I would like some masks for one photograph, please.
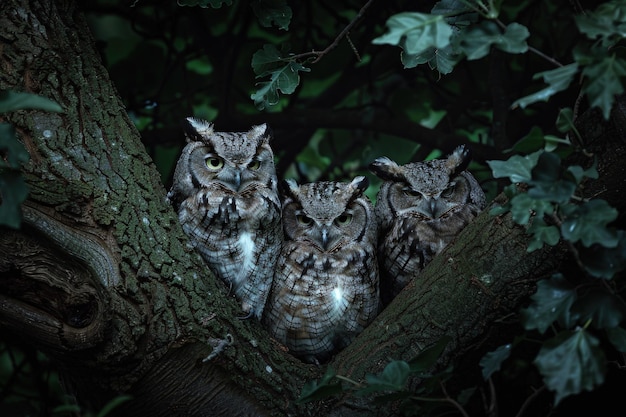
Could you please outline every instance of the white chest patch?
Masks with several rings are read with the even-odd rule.
[[[250,233],[248,232],[243,232],[239,238],[238,243],[241,250],[242,256],[242,270],[246,272],[254,268],[255,264],[254,260],[255,244]],[[246,275],[246,273],[241,275]]]

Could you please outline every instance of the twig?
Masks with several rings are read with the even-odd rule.
[[[206,362],[212,360],[225,350],[229,346],[231,346],[234,342],[234,337],[230,334],[226,334],[225,339],[220,339],[212,338],[207,341],[213,347],[213,351],[205,358],[204,358],[202,362]]]
[[[352,21],[343,29],[330,45],[327,46],[324,50],[320,51],[311,50],[312,51],[290,56],[288,60],[293,60],[311,57],[316,57],[311,63],[314,64],[318,62],[321,58],[327,54],[333,49],[338,46],[339,42],[345,37],[346,37],[357,57],[360,61],[360,57],[349,38],[349,32],[364,14],[366,10],[374,0],[369,0],[359,11]]]

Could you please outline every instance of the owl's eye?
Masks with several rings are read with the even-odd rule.
[[[224,160],[221,158],[214,156],[210,156],[206,158],[205,162],[207,167],[211,170],[217,170],[221,169],[224,165]]]
[[[351,214],[345,213],[335,219],[335,224],[338,226],[346,226],[350,224],[352,220],[353,216]]]
[[[301,215],[296,215],[296,218],[299,224],[306,226],[310,226],[313,222],[313,220],[309,217],[305,215],[299,214]]]
[[[261,166],[261,161],[259,160],[254,160],[248,164],[248,168],[251,170],[258,170]]]
[[[455,183],[453,183],[441,193],[441,196],[446,198],[451,197],[455,190]]]
[[[421,197],[422,195],[421,193],[415,190],[410,187],[404,187],[402,191],[403,191],[404,195],[414,197]]]

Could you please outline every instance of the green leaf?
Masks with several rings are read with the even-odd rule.
[[[582,323],[587,323],[590,319],[593,327],[601,329],[614,327],[618,326],[624,318],[624,309],[623,300],[602,288],[594,288],[580,296],[572,306],[572,311],[579,317],[578,321]]]
[[[379,375],[367,374],[366,379],[368,386],[365,387],[356,391],[356,395],[363,395],[374,392],[399,391],[404,389],[411,371],[408,363],[401,360],[396,360],[389,363]]]
[[[590,102],[591,107],[599,107],[602,111],[604,118],[608,120],[612,106],[616,96],[622,94],[624,90],[622,82],[622,77],[626,76],[626,62],[614,54],[605,57],[601,60],[596,60],[585,67],[582,72],[587,80],[584,91]]]
[[[254,12],[263,27],[271,27],[274,23],[279,29],[288,30],[289,26],[292,16],[292,10],[288,5],[286,0],[254,0],[251,5]]]
[[[605,279],[611,279],[617,273],[626,269],[626,232],[622,230],[617,230],[616,235],[619,243],[613,248],[608,248],[601,245],[593,245],[588,248],[579,248],[579,254],[580,258],[587,271],[594,276]]]
[[[526,251],[531,252],[535,250],[540,249],[544,246],[544,243],[554,247],[560,240],[560,233],[558,227],[551,225],[547,225],[541,218],[536,218],[529,227],[528,232],[532,237],[531,241]]]
[[[482,369],[482,374],[484,379],[486,380],[494,373],[500,370],[502,362],[509,358],[511,351],[511,344],[507,344],[497,348],[495,351],[489,352],[483,356],[479,363]]]
[[[604,382],[605,366],[606,358],[603,351],[599,346],[599,340],[583,329],[562,332],[552,339],[544,343],[534,362],[542,375],[545,385],[551,390],[555,391],[555,404],[559,403],[562,399],[570,395],[578,394],[585,390],[589,391]]]
[[[480,23],[469,30],[460,39],[460,47],[469,60],[481,59],[489,53],[492,46],[503,51],[510,53],[524,53],[529,49],[526,40],[529,36],[529,32],[526,27],[517,23],[512,23],[508,25],[503,34],[499,27],[492,21],[485,20]]]
[[[449,336],[443,336],[433,345],[423,350],[416,356],[408,362],[411,372],[414,373],[424,372],[429,370],[435,365],[445,348],[450,342],[453,339]]]
[[[615,230],[607,228],[607,224],[612,222],[617,218],[618,214],[617,210],[609,205],[605,200],[599,199],[593,199],[581,205],[568,205],[561,207],[565,217],[561,225],[561,233],[564,239],[574,242],[580,241],[586,248],[596,243],[608,248],[615,248],[618,244],[619,238]]]
[[[571,108],[562,108],[559,112],[557,119],[556,126],[560,133],[565,133],[571,130],[576,130],[573,111]]]
[[[578,70],[578,63],[573,63],[555,69],[538,73],[533,76],[533,79],[543,78],[543,81],[548,84],[548,87],[529,95],[516,100],[511,106],[513,108],[519,107],[524,108],[531,104],[541,101],[546,101],[555,94],[568,88]]]
[[[528,153],[537,151],[541,150],[544,146],[544,136],[543,132],[539,126],[533,126],[530,131],[526,135],[516,142],[510,150],[514,151],[518,153]]]
[[[409,55],[416,55],[424,52],[431,48],[444,48],[449,45],[452,32],[451,26],[446,23],[443,16],[413,12],[405,12],[391,16],[386,23],[388,32],[383,35],[372,40],[372,44],[387,44],[399,46]]]
[[[436,48],[432,47],[418,54],[409,54],[403,51],[401,54],[401,61],[405,69],[416,67],[418,65],[428,63],[429,69],[436,70],[442,74],[447,74],[451,73],[455,65],[461,60],[462,56],[454,51],[454,49],[450,44],[446,47],[442,48]]]
[[[21,221],[21,203],[25,200],[28,195],[28,188],[19,171],[15,170],[0,171],[0,226],[6,226],[17,229],[20,225]]]
[[[29,155],[25,147],[18,140],[13,126],[7,123],[0,123],[0,168],[6,168],[19,169],[22,163],[29,161]]]
[[[299,398],[295,401],[298,403],[303,403],[323,399],[340,393],[344,390],[340,382],[335,379],[336,373],[330,366],[319,381],[320,382],[314,380],[308,382],[304,385]]]
[[[487,162],[490,167],[495,178],[501,178],[508,177],[512,183],[529,183],[532,177],[531,173],[533,168],[534,168],[542,151],[538,151],[531,154],[524,156],[515,155],[505,161],[491,160]]]
[[[560,204],[565,204],[570,200],[576,189],[576,183],[561,178],[561,160],[559,156],[551,152],[543,152],[540,155],[535,166],[531,172],[532,180],[528,183],[533,186],[528,190],[528,195],[534,199],[554,202]]]
[[[591,39],[600,38],[602,41],[602,46],[607,48],[611,47],[620,40],[623,39],[626,32],[626,21],[623,16],[626,16],[626,5],[622,2],[614,1],[603,4],[591,13],[580,14],[575,17],[576,24],[581,32],[585,34]]]
[[[597,170],[597,160],[595,160],[592,166],[586,170],[581,167],[577,165],[568,166],[567,170],[574,178],[577,184],[580,184],[584,178],[596,179],[599,178],[599,174]]]
[[[37,109],[60,113],[64,111],[61,106],[55,102],[44,97],[34,94],[13,91],[11,90],[0,90],[0,114],[22,109]]]
[[[620,352],[626,352],[626,330],[620,327],[616,327],[612,328],[605,329],[609,339],[615,348]]]
[[[533,212],[535,215],[536,219],[541,219],[546,214],[551,214],[555,211],[553,205],[547,201],[531,198],[528,193],[522,193],[517,195],[510,200],[510,210],[512,215],[512,219],[518,224],[523,225],[527,225]]]
[[[311,70],[294,61],[290,61],[282,58],[280,53],[273,44],[265,44],[263,49],[258,51],[253,55],[252,62],[253,71],[257,74],[257,78],[269,76],[271,81],[258,83],[259,88],[251,97],[257,107],[261,110],[277,104],[279,100],[280,92],[284,94],[290,94],[294,92],[300,81],[299,71],[307,72]]]
[[[571,316],[570,309],[577,297],[575,286],[566,281],[559,273],[549,279],[539,281],[537,285],[537,291],[531,298],[533,302],[528,308],[521,310],[521,320],[523,325],[526,330],[531,330],[536,329],[542,334],[556,321],[560,322],[568,328],[574,320]]]

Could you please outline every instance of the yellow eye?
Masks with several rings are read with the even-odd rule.
[[[310,226],[313,222],[313,220],[309,217],[305,215],[296,215],[296,218],[299,224],[306,226]]]
[[[215,156],[208,156],[205,161],[207,168],[214,171],[219,170],[224,166],[224,162],[223,159]]]
[[[345,213],[335,219],[335,224],[338,226],[345,226],[350,224],[352,220],[353,216],[351,214]]]
[[[261,166],[261,161],[257,160],[253,160],[248,166],[249,169],[252,170],[258,170]]]

